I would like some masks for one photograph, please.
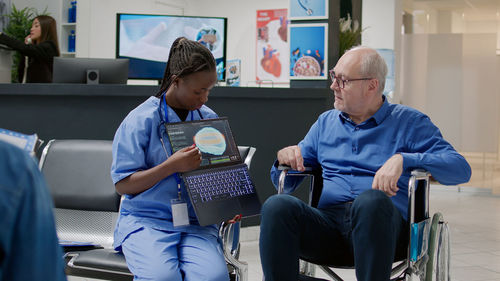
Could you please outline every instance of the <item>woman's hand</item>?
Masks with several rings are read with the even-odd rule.
[[[201,153],[199,149],[193,144],[192,146],[186,147],[176,152],[165,161],[174,167],[175,167],[176,172],[185,172],[193,170],[199,167],[201,162]]]
[[[25,44],[32,44],[32,40],[31,35],[27,35],[25,38]]]
[[[162,163],[149,169],[138,171],[123,179],[115,184],[117,192],[121,194],[137,194],[152,187],[160,181],[176,172],[186,172],[198,168],[201,162],[201,153],[195,145],[181,149],[175,153]]]

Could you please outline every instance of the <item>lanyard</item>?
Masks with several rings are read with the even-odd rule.
[[[182,182],[177,172],[176,174],[175,172],[174,177],[177,183],[178,195],[179,200],[181,200],[181,182]],[[164,94],[163,97],[164,97],[163,100],[165,109],[164,113],[165,117],[165,122],[168,123],[169,123],[168,112],[168,106],[166,100],[166,94]],[[191,121],[193,121],[193,112],[191,111],[190,113],[191,117]],[[201,118],[201,115],[200,116]]]
[[[165,114],[165,123],[169,123],[168,112],[168,106],[166,100],[166,96],[164,93],[163,97],[164,96],[163,100],[165,109],[164,116]],[[190,111],[191,119],[192,122],[194,119],[193,113],[194,112]]]

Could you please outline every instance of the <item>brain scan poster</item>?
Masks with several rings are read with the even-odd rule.
[[[257,10],[257,19],[256,62],[256,80],[265,83],[289,83],[289,78],[288,72],[289,64],[289,52],[287,27],[288,23],[287,18],[287,9],[275,9],[273,10]]]
[[[327,69],[327,40],[328,28],[327,24],[319,23],[317,24],[293,24],[289,25],[290,54],[289,71],[290,79],[302,79],[306,80],[323,79],[327,79],[328,70]]]

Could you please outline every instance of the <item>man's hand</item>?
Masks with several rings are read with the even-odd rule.
[[[193,170],[199,167],[201,160],[201,153],[199,149],[193,144],[192,146],[186,147],[176,152],[166,160],[169,162],[173,163],[177,170],[177,172],[185,172]]]
[[[383,166],[376,172],[372,185],[372,189],[377,189],[382,191],[391,197],[395,195],[399,189],[397,183],[402,173],[403,167],[403,157],[399,154],[395,154],[385,162]]]
[[[278,151],[277,156],[277,157],[279,164],[291,166],[292,169],[302,172],[305,170],[303,162],[303,158],[301,154],[300,148],[297,145],[293,146],[286,147]]]

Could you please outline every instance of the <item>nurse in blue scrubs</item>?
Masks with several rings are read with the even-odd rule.
[[[216,225],[200,227],[195,215],[193,207],[178,174],[195,169],[201,164],[201,154],[197,147],[191,146],[172,153],[164,127],[164,123],[216,118],[217,114],[205,105],[210,91],[217,82],[216,66],[214,58],[210,51],[200,43],[182,37],[175,40],[171,48],[162,84],[157,95],[148,99],[129,113],[118,128],[113,141],[113,161],[111,169],[111,176],[118,193],[125,194],[115,231],[114,240],[115,249],[123,252],[130,270],[134,275],[134,280],[167,280],[172,281],[229,280],[226,265],[218,238],[218,230]]]

